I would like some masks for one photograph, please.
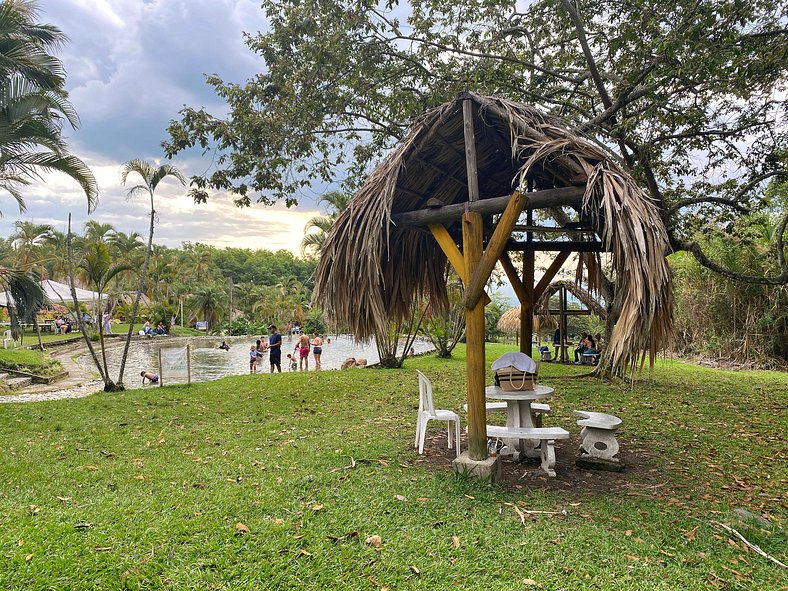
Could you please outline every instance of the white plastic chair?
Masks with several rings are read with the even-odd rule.
[[[12,335],[12,331],[7,329],[4,333],[3,338],[3,346],[6,350],[8,347],[8,343],[11,343],[11,348],[14,348],[15,344],[15,341]]]
[[[423,454],[427,425],[428,421],[432,419],[447,421],[448,427],[448,448],[456,447],[456,456],[460,456],[460,418],[456,413],[450,410],[439,410],[434,408],[432,386],[431,382],[424,374],[417,370],[419,382],[419,406],[414,447],[418,447],[419,455]],[[451,422],[454,422],[454,429],[452,430]]]

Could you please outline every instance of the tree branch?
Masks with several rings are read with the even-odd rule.
[[[736,203],[732,200],[720,197],[699,197],[695,198],[688,198],[680,201],[667,209],[666,214],[667,216],[671,216],[681,209],[688,206],[703,203],[716,203],[730,207],[744,214],[750,213],[750,210]]]

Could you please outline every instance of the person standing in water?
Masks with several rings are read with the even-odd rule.
[[[270,366],[270,372],[274,373],[275,370],[281,373],[281,353],[282,337],[275,325],[271,324],[268,328],[271,333],[268,342]]]
[[[298,345],[299,349],[299,369],[303,371],[304,370],[308,370],[308,359],[310,351],[310,343],[309,338],[307,334],[302,333],[299,337]]]
[[[320,334],[315,334],[311,343],[313,347],[313,352],[315,360],[315,369],[320,372],[321,369],[321,361],[322,349],[323,341]]]

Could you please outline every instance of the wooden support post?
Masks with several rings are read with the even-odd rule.
[[[477,303],[469,309],[466,305],[466,358],[468,418],[468,454],[471,460],[478,461],[486,460],[488,456],[486,427],[485,384],[486,367],[485,358],[485,327],[484,304],[477,299]],[[467,212],[463,217],[462,227],[464,260],[467,278],[471,278],[478,265],[483,253],[483,220],[480,214]],[[463,100],[464,139],[469,202],[476,202],[479,198],[473,112],[473,103],[469,100]],[[466,293],[469,286],[466,282]]]
[[[512,196],[510,202],[498,222],[485,250],[482,255],[478,265],[474,269],[465,293],[465,306],[469,309],[473,308],[480,299],[483,289],[489,278],[510,237],[513,228],[528,199],[525,194],[515,192]]]
[[[535,304],[534,291],[535,254],[532,250],[524,252],[523,261],[523,277],[522,281],[525,292],[525,303],[521,304],[520,326],[521,332],[520,351],[531,357],[532,351],[533,317]],[[527,216],[527,225],[533,225],[533,210],[529,210]],[[531,243],[533,240],[533,233],[529,231],[527,234],[527,242]],[[530,189],[531,183],[529,178],[529,187]]]
[[[486,459],[488,454],[486,429],[485,384],[486,363],[485,358],[485,328],[484,305],[478,301],[472,309],[466,309],[466,361],[468,417],[468,450],[470,458],[477,461]],[[466,271],[469,275],[478,264],[483,248],[483,225],[481,215],[469,212],[463,220],[463,249],[465,257]]]
[[[560,309],[559,328],[561,332],[560,337],[561,346],[560,347],[561,354],[560,355],[560,361],[565,364],[568,360],[568,352],[566,347],[567,337],[567,320],[566,311],[567,307],[566,296],[566,289],[562,286],[559,290],[559,305]]]
[[[526,294],[526,302],[521,305],[521,311],[520,322],[521,330],[520,351],[530,356],[532,352],[533,316],[535,303],[534,298],[534,280],[535,258],[533,251],[524,253],[523,270],[523,282]]]

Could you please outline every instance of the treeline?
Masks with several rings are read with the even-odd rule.
[[[149,298],[141,318],[165,322],[174,316],[188,324],[204,319],[212,330],[229,325],[231,299],[236,330],[255,328],[267,322],[306,321],[310,316],[319,322],[320,312],[311,310],[310,303],[315,260],[299,258],[286,250],[272,251],[235,248],[220,248],[198,243],[185,243],[179,249],[154,244],[143,295]],[[127,234],[110,225],[91,221],[86,222],[83,233],[73,235],[72,243],[75,283],[82,288],[95,289],[95,279],[84,264],[86,253],[94,253],[97,244],[107,251],[111,265],[129,266],[113,277],[106,292],[115,303],[112,311],[115,316],[127,316],[132,296],[136,291],[145,251],[144,239],[135,232]],[[0,240],[0,265],[31,273],[37,277],[66,283],[68,279],[68,258],[67,235],[48,225],[17,220],[12,236]]]

